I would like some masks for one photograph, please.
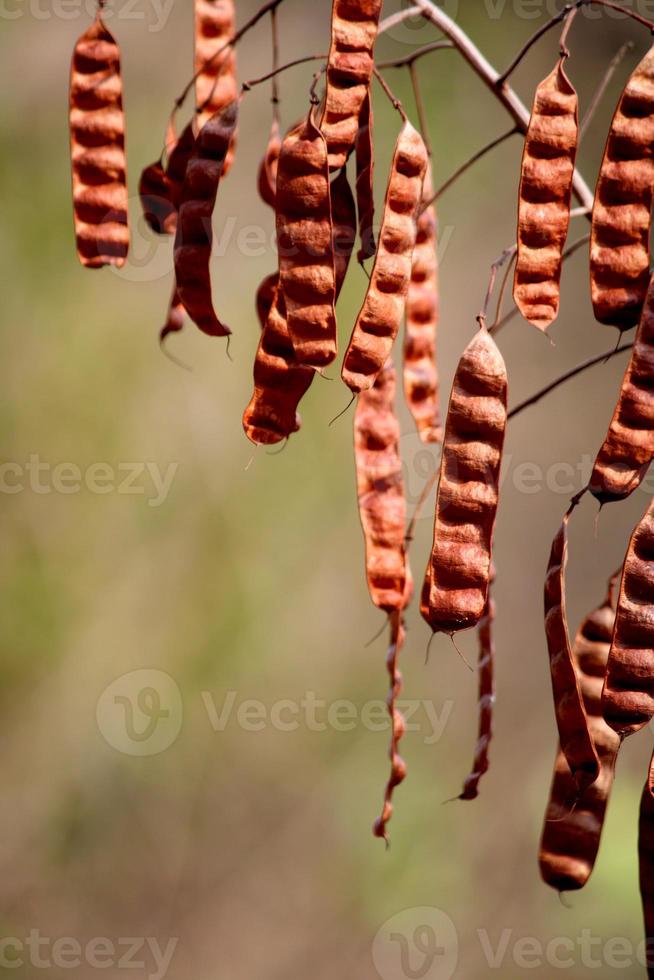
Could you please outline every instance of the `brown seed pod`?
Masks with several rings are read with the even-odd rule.
[[[601,694],[615,620],[614,577],[609,584],[609,592],[602,605],[588,616],[581,626],[574,643],[573,654],[590,733],[600,764],[598,779],[580,795],[563,751],[558,749],[539,853],[540,872],[544,881],[559,892],[583,888],[592,873],[599,849],[605,814],[613,783],[616,759],[621,740],[604,721],[601,708]]]
[[[211,336],[227,336],[231,330],[218,320],[213,308],[209,267],[213,238],[211,221],[225,158],[236,123],[239,103],[234,102],[208,121],[198,136],[193,154],[187,165],[179,207],[179,217],[174,250],[175,273],[178,294],[189,316],[203,332]]]
[[[211,117],[238,99],[238,89],[236,75],[236,54],[233,46],[226,47],[227,42],[235,35],[235,0],[195,0],[195,70],[196,74],[195,89],[197,113],[196,132],[200,131]],[[227,174],[231,166],[235,147],[235,128],[225,160],[223,176]],[[218,53],[224,48],[223,54]]]
[[[331,219],[331,206],[327,146],[324,136],[316,126],[311,112],[305,121],[284,138],[278,162],[276,192],[276,223],[279,258],[280,283],[286,305],[288,329],[298,363],[321,370],[334,360],[337,354],[335,303],[335,276]]]
[[[563,251],[569,228],[573,180],[578,140],[578,97],[564,70],[564,59],[560,58],[556,67],[537,88],[523,152],[520,183],[517,239],[518,247],[514,283],[514,300],[522,315],[538,329],[545,331],[558,315]]]
[[[478,664],[479,686],[479,719],[478,738],[471,771],[465,780],[459,799],[469,801],[476,799],[479,794],[479,783],[489,768],[489,749],[493,734],[493,708],[495,700],[494,671],[495,647],[493,632],[495,617],[495,603],[490,593],[495,575],[492,569],[486,608],[478,626],[479,651]]]
[[[406,725],[404,717],[397,707],[397,702],[402,690],[403,679],[398,667],[399,656],[404,645],[406,633],[401,612],[395,612],[389,617],[391,632],[390,643],[386,664],[390,680],[390,688],[387,700],[387,705],[391,723],[391,739],[389,753],[391,764],[391,773],[386,787],[382,812],[379,818],[374,822],[373,831],[375,836],[383,839],[388,843],[387,825],[393,815],[393,797],[395,788],[403,782],[407,775],[406,765],[399,753],[399,743],[405,732]]]
[[[361,108],[355,146],[356,176],[356,192],[360,246],[357,255],[358,262],[362,263],[376,253],[374,230],[374,163],[373,130],[373,113],[370,90],[368,91]]]
[[[361,107],[368,93],[374,64],[373,55],[383,0],[333,0],[331,24],[331,44],[327,68],[327,85],[321,129],[327,139],[330,170],[340,169],[346,162],[355,145]]]
[[[650,763],[648,778],[642,792],[640,809],[638,846],[639,856],[639,879],[645,929],[645,949],[647,973],[650,980],[654,977],[654,796],[652,792],[654,785],[654,755]]]
[[[439,316],[439,297],[437,248],[437,221],[434,206],[429,206],[422,211],[418,219],[416,244],[414,249],[406,308],[406,321],[403,354],[403,376],[405,397],[421,440],[426,443],[442,441],[442,432],[439,403],[438,374],[436,360],[436,345]],[[423,192],[423,207],[433,195],[430,165],[428,166]]]
[[[76,42],[72,60],[70,82],[70,134],[74,220],[78,256],[83,266],[97,268],[107,265],[124,266],[129,247],[128,202],[126,181],[125,126],[122,99],[122,83],[119,47],[98,14],[94,23]]]
[[[172,200],[170,183],[160,160],[145,168],[141,174],[139,184],[139,195],[145,219],[149,227],[157,234],[171,234],[175,232],[177,221],[177,212]]]
[[[274,303],[279,281],[278,273],[272,273],[264,278],[257,291],[255,299],[255,303],[257,314],[262,331],[264,329],[271,310]]]
[[[629,363],[625,373],[618,402],[606,437],[596,459],[590,481],[590,490],[601,504],[626,498],[639,486],[654,456],[654,402],[651,395],[654,366],[654,277],[647,294]]]
[[[258,171],[258,191],[262,200],[272,208],[276,208],[276,190],[278,162],[282,143],[278,123],[274,119],[266,150]]]
[[[435,516],[433,548],[425,577],[422,614],[433,631],[451,633],[477,625],[486,607],[491,567],[492,542],[498,504],[499,480],[507,417],[507,376],[503,358],[482,320],[482,326],[464,352],[456,371],[449,403],[441,461]]]
[[[366,571],[369,591],[374,604],[389,614],[404,608],[406,581],[406,555],[405,546],[406,502],[399,445],[400,428],[395,409],[396,371],[390,358],[372,387],[358,396],[354,420],[354,437],[358,504],[366,547]]]
[[[412,258],[417,232],[416,218],[422,197],[422,187],[428,159],[424,140],[407,120],[397,139],[386,197],[378,247],[367,293],[357,319],[343,363],[342,378],[354,394],[370,388],[389,357],[403,317],[411,275]]]
[[[617,327],[621,330],[630,328],[638,321],[649,283],[649,242],[652,201],[654,190],[654,159],[651,154],[654,74],[654,46],[639,64],[630,78],[622,95],[612,123],[600,171],[593,208],[590,259],[591,293],[595,316],[599,322]]]
[[[654,654],[654,620],[651,607],[654,602],[654,503],[652,503],[632,534],[624,563],[615,624],[602,698],[603,715],[607,723],[623,737],[632,734],[648,723],[654,714],[654,672],[652,665]]]
[[[545,581],[544,596],[545,628],[549,657],[556,718],[562,752],[567,762],[579,796],[597,779],[600,769],[600,763],[589,728],[589,723],[571,648],[566,610],[565,591],[565,572],[568,554],[568,523],[574,504],[565,516],[553,542]]]
[[[168,335],[179,332],[184,328],[184,316],[185,312],[184,307],[180,300],[176,289],[174,289],[169,303],[166,321],[160,332],[160,344],[163,344]]]
[[[166,169],[166,175],[170,188],[171,199],[177,211],[181,202],[184,180],[188,164],[194,152],[196,140],[192,123],[189,123],[183,130],[179,138],[168,152],[168,157]]]

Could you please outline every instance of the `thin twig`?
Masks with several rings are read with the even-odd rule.
[[[634,49],[634,43],[628,40],[619,50],[611,61],[601,82],[597,89],[580,125],[579,132],[579,143],[582,140],[600,104],[617,69],[628,52]]]
[[[423,210],[429,207],[433,204],[462,176],[476,163],[494,149],[519,132],[518,127],[514,127],[500,136],[494,139],[478,151],[458,168],[435,192],[432,198],[423,206]]]
[[[317,54],[299,58],[276,68],[264,75],[255,79],[252,79],[242,83],[242,91],[246,92],[260,84],[274,78],[287,70],[300,65],[319,60],[327,60],[328,55],[324,54]],[[272,97],[273,105],[275,102],[275,96]]]
[[[432,158],[432,148],[429,136],[426,112],[416,68],[415,62],[411,62],[408,67],[410,75],[413,93],[419,122],[420,131],[429,157]]]
[[[395,69],[413,65],[418,60],[424,56],[439,50],[456,50],[454,44],[448,40],[437,40],[421,47],[417,49],[410,54],[402,58],[395,60],[379,63],[376,65],[380,70]]]
[[[559,13],[551,18],[547,23],[542,26],[533,34],[516,55],[507,68],[498,77],[496,84],[501,87],[517,68],[535,44],[546,34],[569,16],[572,10],[572,5],[567,4]]]
[[[492,263],[490,275],[483,307],[477,318],[480,323],[486,320],[488,309],[495,285],[498,271],[511,259],[515,256],[518,246],[514,244],[503,251],[501,255]]]
[[[272,75],[271,100],[273,108],[273,121],[279,128],[280,122],[280,114],[279,105],[280,101],[278,76],[279,72],[279,53],[280,49],[279,40],[279,33],[277,15],[277,8],[271,9],[271,31],[272,53]]]
[[[516,248],[507,267],[502,280],[497,302],[495,316],[492,327],[490,328],[491,332],[495,329],[501,318],[503,303],[506,292],[508,281],[510,275],[515,261],[517,257],[517,248]]]
[[[407,121],[407,116],[400,100],[396,98],[380,71],[375,67],[373,70],[375,76],[380,85],[395,109],[399,112],[403,120]]]
[[[579,8],[575,6],[564,19],[564,24],[559,43],[560,55],[561,59],[567,59],[572,55],[567,45],[567,40],[574,21],[578,13]]]

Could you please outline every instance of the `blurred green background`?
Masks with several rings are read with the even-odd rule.
[[[21,467],[3,471],[0,610],[2,723],[0,849],[0,937],[72,937],[83,945],[97,937],[179,939],[166,975],[173,980],[477,978],[557,975],[552,962],[516,963],[515,941],[533,936],[543,947],[558,937],[642,938],[636,858],[637,806],[651,743],[649,729],[624,747],[596,875],[568,909],[539,879],[536,854],[556,742],[542,619],[542,585],[549,547],[571,490],[555,490],[551,468],[562,461],[589,467],[610,418],[625,362],[624,355],[557,392],[511,425],[497,536],[497,708],[491,767],[477,802],[445,805],[467,774],[476,737],[476,683],[447,638],[436,638],[425,666],[428,630],[413,610],[403,664],[406,698],[429,702],[445,727],[437,740],[423,706],[402,746],[410,776],[397,795],[389,853],[370,835],[387,776],[387,733],[361,721],[363,707],[386,696],[385,637],[365,646],[384,621],[368,600],[354,490],[351,411],[330,428],[327,423],[348,401],[343,385],[317,380],[302,407],[303,427],[280,455],[252,449],[241,429],[258,332],[252,299],[258,282],[276,265],[272,247],[248,256],[239,235],[274,224],[255,192],[255,177],[270,123],[269,89],[262,85],[244,100],[236,166],[220,191],[214,227],[230,239],[213,264],[215,306],[234,332],[230,353],[189,326],[169,347],[192,371],[163,358],[156,343],[171,284],[171,247],[144,230],[135,194],[139,173],[160,151],[168,111],[192,72],[192,4],[113,3],[107,22],[122,45],[133,236],[132,258],[123,272],[82,270],[74,251],[69,184],[67,93],[70,52],[90,20],[78,4],[6,3],[0,40],[2,347],[2,461]],[[485,290],[490,262],[514,240],[520,140],[514,137],[462,179],[440,202],[442,313],[439,352],[444,399]],[[612,346],[616,333],[592,321],[584,249],[566,267],[561,315],[552,332],[554,346],[518,318],[501,334],[513,405],[575,362]],[[457,55],[444,51],[420,62],[438,183],[475,150],[510,126],[505,114]],[[626,38],[636,44],[611,85],[580,152],[579,165],[592,187],[619,87],[648,44],[647,32],[623,19],[584,15],[572,29],[570,74],[587,106],[609,60]],[[598,603],[648,497],[645,491],[604,511],[595,537],[595,506],[586,501],[573,522],[568,583],[571,627]],[[546,3],[445,3],[495,64],[502,66],[551,11]],[[417,946],[408,973],[398,960],[392,917],[420,926],[422,906],[436,907],[452,919],[459,943],[457,967],[435,962],[427,973]],[[330,3],[287,0],[279,10],[283,60],[327,50]],[[131,699],[136,729],[146,730],[160,673],[171,745],[156,754],[128,755],[125,728],[129,707],[101,696],[118,677],[144,670],[118,683]],[[280,699],[299,704],[310,692],[327,706],[344,699],[356,706],[356,724],[310,725],[304,711],[291,732],[269,719]],[[436,461],[419,444],[402,407],[403,448],[410,507]],[[58,492],[53,468],[67,462],[83,475],[100,462],[116,477],[108,492]],[[526,103],[556,57],[556,31],[531,53],[513,80]],[[380,200],[398,120],[376,89],[377,190]],[[270,30],[264,20],[239,48],[240,78],[261,75],[270,65]],[[282,118],[291,124],[305,108],[312,67],[282,76]],[[437,37],[435,29],[413,21],[379,41],[380,61]],[[352,267],[338,310],[344,344],[366,287],[363,273]],[[584,964],[578,951],[566,975],[642,977],[642,968]],[[421,577],[432,537],[429,504],[413,545],[413,571]],[[514,470],[526,461],[550,475],[533,493],[521,492]],[[238,706],[251,699],[263,704],[264,726],[239,722]],[[219,712],[230,692],[234,705],[222,731],[213,731],[207,704]],[[483,954],[485,934],[493,946],[506,940],[506,956],[494,971]],[[414,113],[406,74],[391,71],[387,80]],[[148,473],[169,469],[173,484],[159,502]],[[49,977],[94,976],[88,966],[50,967]],[[24,468],[31,461],[46,464],[39,493]],[[128,463],[140,466],[133,493],[119,487]],[[258,8],[254,0],[239,0],[239,23]],[[102,975],[123,978],[128,970],[114,959]],[[134,976],[158,975],[146,948],[144,965]],[[465,635],[459,645],[474,660],[475,636]],[[32,977],[28,956],[13,976]],[[154,690],[137,703],[143,676]],[[585,219],[577,219],[571,236],[585,234]],[[6,492],[22,472],[24,490]]]

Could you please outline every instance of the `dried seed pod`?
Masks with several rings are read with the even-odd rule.
[[[354,197],[344,168],[331,183],[331,216],[335,280],[335,300],[339,296],[347,273],[356,237],[356,207]]]
[[[562,752],[567,762],[579,796],[597,779],[600,769],[600,763],[589,728],[589,724],[571,648],[566,611],[565,592],[565,573],[568,549],[568,524],[572,507],[565,516],[553,542],[546,576],[544,594],[545,629],[548,649],[556,718]]]
[[[405,546],[406,502],[399,445],[400,428],[395,409],[396,374],[393,362],[389,359],[372,387],[358,396],[354,420],[354,438],[359,510],[366,547],[366,571],[369,591],[374,605],[388,613],[403,609],[406,583],[406,555]]]
[[[654,159],[651,154],[652,126],[654,119],[654,46],[639,64],[630,78],[622,95],[612,123],[600,171],[593,208],[590,259],[591,293],[595,316],[601,323],[615,326],[622,330],[630,328],[638,321],[649,283],[649,242],[652,200],[654,192]]]
[[[618,402],[606,437],[596,459],[590,481],[590,490],[601,504],[626,498],[639,486],[654,456],[654,404],[651,393],[654,370],[654,277],[647,294],[629,363],[625,373]]]
[[[376,245],[374,231],[374,158],[373,135],[373,112],[370,91],[368,91],[361,108],[355,145],[356,177],[356,191],[360,246],[357,255],[358,262],[362,263],[376,253]]]
[[[427,151],[420,135],[407,120],[397,139],[386,197],[378,247],[366,296],[356,322],[343,364],[342,378],[354,394],[370,388],[389,357],[403,317],[411,274],[412,257],[417,233],[416,219],[422,196],[422,187],[427,165]]]
[[[70,80],[70,134],[74,220],[78,256],[84,266],[98,268],[107,265],[124,266],[129,247],[128,202],[126,181],[125,128],[122,99],[122,83],[119,47],[98,14],[94,23],[77,41],[73,55]]]
[[[615,624],[602,698],[603,715],[607,723],[623,737],[632,734],[648,723],[654,714],[654,619],[651,614],[654,601],[654,504],[653,502],[632,534],[624,563]]]
[[[311,113],[304,122],[284,138],[278,162],[276,196],[276,221],[279,256],[280,283],[286,305],[288,329],[298,363],[321,370],[334,360],[337,354],[335,303],[335,276],[331,219],[331,206],[327,146],[324,136],[316,126]]]
[[[235,34],[235,0],[195,0],[195,70],[196,74],[195,89],[197,113],[196,132],[200,132],[208,120],[217,113],[222,111],[239,97],[236,76],[236,56],[234,48],[226,44]],[[234,127],[225,161],[223,176],[227,174],[231,166],[235,145],[235,131]]]
[[[471,771],[465,780],[459,799],[469,801],[476,799],[479,794],[479,783],[489,768],[489,749],[493,734],[493,708],[495,700],[494,671],[495,647],[493,633],[493,628],[495,617],[495,604],[490,592],[495,575],[492,569],[486,608],[483,616],[478,625],[479,654],[478,661],[479,689],[479,719],[478,738]]]
[[[157,234],[171,234],[175,232],[177,221],[177,212],[172,200],[170,183],[160,160],[145,168],[141,174],[139,185],[139,195],[145,219],[149,227]]]
[[[276,209],[276,190],[278,162],[282,143],[278,123],[274,119],[266,150],[258,171],[258,191],[262,200],[272,208]]]
[[[274,303],[279,281],[278,273],[272,273],[264,278],[257,291],[255,299],[255,303],[257,314],[262,331],[264,329],[271,310]]]
[[[601,707],[601,695],[615,619],[614,578],[610,582],[608,594],[602,605],[590,614],[583,623],[575,639],[573,654],[590,733],[600,764],[598,779],[580,795],[563,751],[558,749],[539,853],[540,872],[544,881],[559,892],[583,888],[593,871],[599,848],[605,814],[613,783],[616,760],[621,738],[604,722]]]
[[[436,345],[439,316],[439,300],[437,246],[437,222],[435,208],[431,205],[424,209],[418,218],[416,244],[414,249],[406,309],[406,321],[403,354],[403,373],[405,397],[421,440],[426,443],[442,441],[442,431],[439,404],[438,376],[436,360]],[[433,196],[431,166],[428,166],[423,187],[423,208]]]
[[[166,169],[166,175],[170,188],[171,199],[177,211],[181,202],[183,186],[187,168],[195,148],[196,139],[192,123],[189,123],[182,132],[179,138],[168,152],[168,157]]]
[[[330,170],[340,169],[346,162],[355,145],[361,107],[367,96],[374,64],[373,55],[383,0],[333,0],[331,24],[331,44],[327,68],[327,85],[321,129],[327,139]]]
[[[522,158],[517,237],[518,247],[514,283],[514,300],[522,315],[537,328],[545,331],[558,315],[563,251],[569,228],[572,190],[578,139],[578,97],[564,70],[564,59],[561,58],[556,67],[537,88]]]
[[[425,578],[422,613],[432,630],[449,634],[477,625],[486,607],[491,567],[492,542],[498,502],[499,480],[507,417],[507,378],[505,365],[500,352],[482,321],[482,326],[464,352],[456,371],[449,403],[441,461],[439,486],[436,501],[433,548]]]
[[[390,688],[387,700],[388,710],[391,722],[391,739],[389,753],[391,764],[391,773],[386,788],[382,813],[373,826],[374,835],[388,842],[387,825],[393,815],[393,796],[395,788],[403,782],[407,775],[406,765],[399,753],[399,743],[405,732],[406,725],[404,717],[397,707],[397,702],[402,690],[403,679],[398,667],[399,656],[404,645],[406,633],[401,612],[394,612],[390,617],[391,637],[386,663],[390,681]]]
[[[209,267],[213,237],[211,221],[225,158],[237,122],[238,103],[233,102],[207,122],[197,138],[193,154],[187,165],[179,208],[179,217],[174,250],[175,273],[178,294],[189,316],[203,332],[211,336],[226,336],[231,332],[217,317],[213,308]]]
[[[654,785],[654,755],[650,763],[648,778],[643,789],[640,808],[638,848],[639,854],[639,879],[645,929],[645,951],[647,972],[650,979],[654,977],[654,796],[652,792]]]
[[[167,336],[172,333],[180,332],[184,326],[184,307],[180,300],[176,289],[174,289],[169,303],[166,321],[160,332],[160,344],[163,344]]]

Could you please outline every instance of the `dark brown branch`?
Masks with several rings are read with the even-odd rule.
[[[291,68],[317,60],[327,60],[328,55],[324,54],[318,54],[299,58],[279,67],[264,75],[258,78],[246,81],[242,85],[242,91],[247,92],[252,88],[273,78]],[[275,101],[275,97],[273,97],[273,102]]]
[[[374,67],[373,71],[376,78],[392,105],[400,114],[405,122],[407,118],[406,113],[399,99],[397,99],[388,85],[378,68]]]
[[[596,112],[617,69],[628,52],[634,48],[633,42],[627,41],[618,51],[608,66],[605,74],[600,84],[597,89],[580,125],[579,132],[579,143],[582,140]]]

